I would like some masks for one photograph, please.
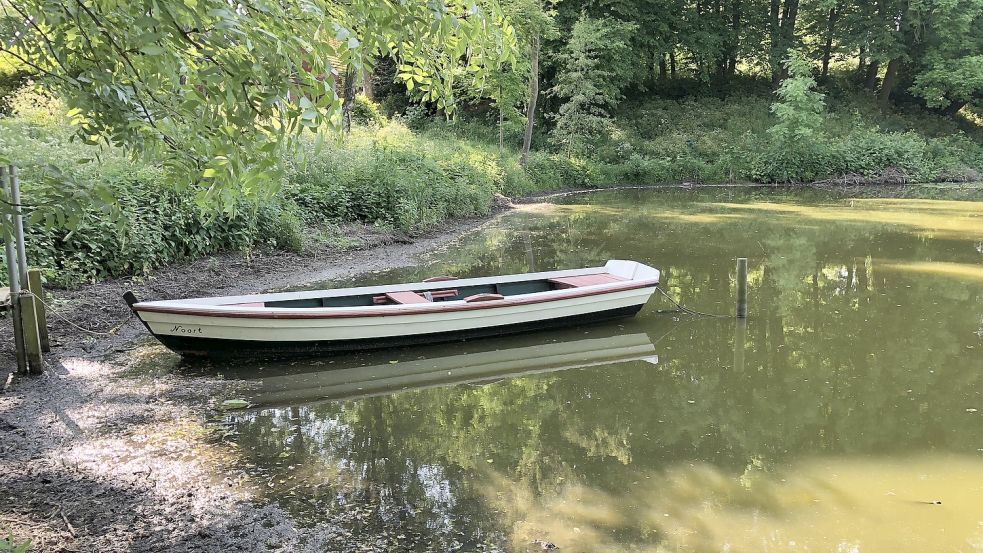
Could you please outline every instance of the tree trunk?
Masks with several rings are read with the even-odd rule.
[[[676,59],[675,55],[674,50],[670,50],[669,54],[670,68],[670,78],[676,78],[676,70],[677,68],[676,63]]]
[[[785,0],[784,4],[780,4],[780,0],[771,0],[772,33],[775,37],[772,43],[772,84],[776,87],[789,75],[783,63],[788,51],[793,47],[795,27],[799,6],[799,0]],[[781,8],[781,16],[779,20],[779,8]]]
[[[857,73],[859,77],[864,77],[866,73],[865,74],[866,64],[866,49],[864,45],[861,45],[859,49],[858,60],[858,64]]]
[[[780,82],[781,56],[779,53],[780,47],[780,16],[781,0],[770,0],[769,34],[771,51],[769,57],[772,73],[772,84],[776,89]]]
[[[879,69],[879,60],[871,60],[867,67],[867,71],[865,79],[865,88],[872,91],[876,89]]]
[[[826,36],[826,40],[824,46],[822,60],[822,69],[821,74],[822,78],[828,77],[829,64],[831,56],[833,40],[835,30],[835,26],[839,13],[839,6],[834,6],[829,12]]]
[[[952,101],[947,107],[942,110],[943,115],[951,117],[956,115],[969,101],[963,100]]]
[[[375,101],[374,91],[373,72],[367,67],[363,67],[362,74],[362,86],[363,94],[370,100]]]
[[[356,85],[356,75],[354,67],[349,66],[345,74],[343,88],[343,95],[344,93],[342,108],[343,112],[342,129],[344,133],[350,132]]]
[[[499,128],[499,147],[500,151],[504,149],[504,107],[501,103],[501,100],[499,100],[498,110],[499,112],[498,124]],[[502,91],[500,86],[499,97],[500,99],[502,96]]]
[[[736,67],[737,57],[740,46],[741,21],[742,9],[741,0],[733,0],[731,6],[732,10],[731,17],[731,28],[732,38],[730,55],[727,61],[725,71],[728,77],[733,77],[736,72]]]
[[[534,36],[530,48],[530,84],[529,97],[526,115],[527,118],[520,158],[520,165],[526,168],[531,145],[532,136],[535,120],[536,108],[539,92],[539,70],[540,36]]]
[[[890,104],[890,97],[893,91],[900,62],[900,58],[894,58],[889,61],[880,92],[879,103],[882,109],[887,109]]]
[[[666,58],[666,53],[662,53],[660,58],[659,65],[659,74],[660,80],[664,80],[668,78],[668,68]]]

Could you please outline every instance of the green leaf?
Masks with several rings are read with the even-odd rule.
[[[150,44],[142,47],[138,50],[144,54],[152,56],[159,56],[165,52],[164,48],[159,45],[155,44]]]
[[[221,403],[220,408],[224,410],[230,410],[243,409],[248,407],[249,405],[248,401],[241,399],[232,399],[230,400],[226,400]]]

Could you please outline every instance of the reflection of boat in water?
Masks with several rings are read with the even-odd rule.
[[[326,400],[353,399],[455,384],[478,383],[541,373],[643,360],[654,364],[658,362],[654,346],[645,332],[621,335],[544,343],[526,346],[452,355],[394,363],[388,362],[374,365],[263,377],[261,385],[254,391],[250,402],[262,406],[294,404]]]

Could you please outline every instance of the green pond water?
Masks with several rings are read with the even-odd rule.
[[[541,551],[550,542],[564,551],[838,551],[973,551],[983,547],[983,203],[929,200],[847,199],[804,193],[777,196],[745,192],[630,191],[576,195],[522,208],[430,255],[417,267],[327,283],[328,287],[416,280],[440,274],[473,276],[594,266],[611,259],[635,259],[663,270],[663,289],[692,309],[729,315],[734,308],[735,257],[749,257],[750,316],[744,326],[732,318],[701,318],[669,312],[672,306],[657,294],[635,319],[534,334],[309,360],[229,366],[226,371],[254,381],[249,410],[228,415],[251,471],[268,494],[306,526],[332,522],[343,530],[314,538],[322,550],[463,551]]]

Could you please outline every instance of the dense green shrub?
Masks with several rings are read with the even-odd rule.
[[[876,183],[887,175],[890,181],[924,182],[946,180],[978,180],[983,163],[983,147],[960,135],[942,138],[926,138],[913,132],[884,133],[873,129],[858,129],[843,138],[806,141],[795,148],[787,148],[780,144],[769,144],[753,155],[753,166],[748,175],[750,180],[764,182],[804,182],[848,176],[865,178]]]
[[[372,124],[381,126],[386,123],[386,118],[383,114],[380,106],[361,93],[355,97],[354,105],[352,111],[352,118],[354,122],[364,125]]]
[[[535,186],[541,190],[556,190],[564,188],[583,188],[596,186],[597,180],[595,164],[585,159],[563,154],[531,153],[526,169]]]
[[[0,54],[0,115],[8,114],[12,110],[11,101],[17,91],[24,86],[32,75],[28,68],[21,63],[7,56]]]
[[[419,232],[450,218],[485,214],[489,212],[494,194],[524,192],[530,188],[515,161],[503,161],[495,149],[415,134],[401,124],[393,123],[382,128],[356,129],[343,140],[324,144],[318,149],[312,143],[302,162],[290,162],[285,194],[301,208],[301,215],[310,226],[322,220],[357,221],[389,225],[406,232]]]
[[[24,95],[16,99],[19,117],[0,119],[0,154],[19,167],[24,201],[32,206],[27,213],[41,217],[54,210],[66,195],[74,192],[64,187],[89,187],[97,183],[104,185],[119,202],[118,216],[113,218],[95,204],[86,208],[74,226],[36,221],[26,227],[29,263],[44,270],[49,281],[70,284],[121,275],[138,274],[174,261],[193,258],[223,250],[242,250],[261,245],[283,249],[299,249],[302,232],[294,207],[281,200],[266,202],[259,206],[243,204],[235,216],[203,212],[191,196],[177,190],[160,167],[153,164],[129,159],[115,149],[87,146],[70,140],[71,133],[56,105],[36,95]],[[65,177],[58,181],[46,178],[51,168],[61,171]]]

